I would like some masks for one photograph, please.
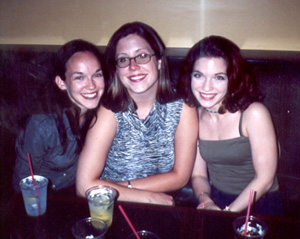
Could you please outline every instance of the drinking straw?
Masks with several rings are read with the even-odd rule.
[[[253,190],[251,188],[250,190],[250,194],[249,199],[247,212],[245,224],[244,234],[246,235],[247,231],[248,222],[249,218],[251,205]]]
[[[28,153],[27,152],[27,156],[29,164],[31,174],[32,178],[32,183],[33,181],[34,187],[36,190],[37,186],[35,182],[33,171],[33,169],[31,161],[30,154]]]
[[[31,162],[31,158],[29,153],[27,153],[27,156],[29,164],[31,174],[32,178],[32,182],[34,186],[34,191],[37,187],[37,186],[35,182],[33,171],[32,163]],[[41,208],[39,200],[37,200],[38,208],[39,215],[41,215]],[[35,197],[38,197],[38,193],[36,190],[34,193]]]
[[[121,205],[119,205],[119,208],[126,220],[134,233],[137,239],[141,239],[140,238],[138,234],[132,224],[128,217],[123,209]]]

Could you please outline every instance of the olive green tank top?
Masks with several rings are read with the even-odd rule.
[[[202,158],[206,161],[208,168],[209,178],[215,188],[225,193],[237,195],[241,193],[244,188],[251,182],[255,175],[254,166],[253,168],[251,148],[249,138],[244,136],[242,132],[242,122],[243,112],[240,117],[239,128],[240,137],[224,140],[199,140],[199,147]],[[278,183],[276,178],[273,186],[270,191],[276,187]]]

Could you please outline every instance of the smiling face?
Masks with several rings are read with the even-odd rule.
[[[96,108],[104,91],[104,86],[105,86],[103,74],[100,63],[96,57],[91,53],[87,51],[75,53],[67,62],[66,67],[65,77],[65,81],[58,76],[57,75],[55,79],[56,83],[61,90],[66,90],[71,101],[78,106],[81,110],[81,114],[84,114],[87,110]]]
[[[156,95],[157,88],[158,82],[158,71],[160,68],[161,60],[157,60],[156,56],[152,56],[149,62],[144,64],[137,64],[132,58],[129,66],[122,68],[117,67],[117,73],[120,80],[125,87],[128,91],[129,95],[134,98],[138,95]],[[154,53],[147,41],[139,36],[135,34],[131,34],[119,40],[116,50],[116,60],[122,58],[131,58],[141,54],[152,54]]]
[[[224,98],[227,93],[228,87],[227,66],[226,62],[223,58],[207,57],[202,57],[195,62],[192,74],[191,75],[191,85],[192,91],[199,104],[205,108],[216,111],[218,110]]]

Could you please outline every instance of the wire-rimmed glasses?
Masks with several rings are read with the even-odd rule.
[[[116,65],[120,68],[124,68],[130,65],[132,59],[134,60],[136,64],[145,64],[147,63],[152,59],[150,58],[156,54],[152,54],[142,53],[134,57],[121,57],[116,60]]]

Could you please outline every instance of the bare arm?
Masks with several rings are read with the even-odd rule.
[[[119,185],[113,182],[99,179],[104,168],[107,155],[115,135],[117,126],[116,120],[112,112],[101,106],[98,113],[98,118],[95,124],[89,131],[87,135],[84,147],[80,155],[78,165],[76,179],[76,189],[78,195],[84,197],[85,191],[89,188],[96,185],[106,185],[114,187],[119,193],[118,200],[125,201],[132,201],[148,203],[163,204],[172,205],[173,201],[172,197],[163,193],[155,193],[150,191],[134,189],[131,189],[126,186]]]
[[[253,189],[256,193],[256,201],[260,198],[271,188],[274,182],[276,171],[278,158],[277,151],[277,142],[274,127],[272,121],[271,116],[266,107],[259,103],[253,103],[244,113],[243,127],[245,127],[246,132],[246,136],[248,135],[250,142],[252,154],[255,173],[255,177],[230,206],[230,211],[241,211],[248,207],[247,206],[249,198],[250,189]]]
[[[199,201],[198,209],[205,209],[220,210],[220,208],[216,206],[210,197],[211,189],[208,179],[207,169],[207,165],[206,163],[201,156],[200,151],[198,146],[197,149],[197,154],[195,163],[194,168],[192,174],[192,184],[193,190],[195,195]]]
[[[198,120],[197,118],[196,109],[192,108],[185,104],[183,104],[183,108],[179,124],[177,127],[175,134],[175,161],[173,169],[169,172],[160,174],[153,175],[148,177],[131,180],[131,184],[132,184],[134,188],[153,191],[154,192],[164,192],[173,191],[181,188],[185,186],[190,178],[194,162],[196,151],[196,146],[198,131]],[[127,182],[119,183],[123,185],[127,185]]]
[[[89,188],[93,186],[107,183],[99,179],[100,176],[104,168],[106,159],[106,155],[108,151],[114,137],[116,130],[116,121],[114,117],[113,113],[103,107],[99,108],[97,116],[97,120],[93,127],[88,131],[83,149],[79,157],[76,179],[76,189],[79,196],[84,196],[85,191]]]

